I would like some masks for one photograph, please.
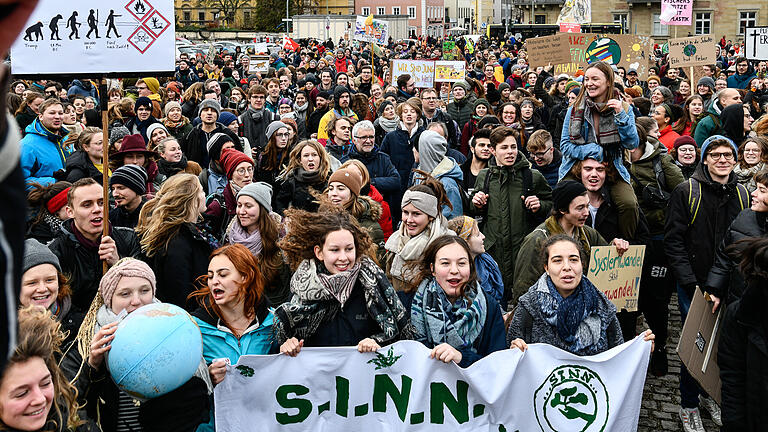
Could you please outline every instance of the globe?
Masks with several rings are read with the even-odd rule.
[[[621,59],[621,47],[617,42],[609,38],[598,38],[591,42],[587,48],[586,53],[586,59],[589,64],[600,61],[603,61],[611,65],[618,64]]]
[[[171,392],[187,382],[194,374],[202,360],[202,337],[199,328],[188,313],[178,306],[162,303],[154,303],[143,306],[131,313],[118,325],[111,348],[108,352],[107,363],[111,376],[120,389],[137,399],[146,400]]]

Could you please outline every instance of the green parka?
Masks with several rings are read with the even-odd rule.
[[[646,185],[657,187],[653,161],[658,155],[660,159],[665,183],[664,191],[671,194],[677,185],[686,181],[680,168],[669,154],[663,152],[659,146],[652,146],[650,142],[646,144],[646,151],[638,160],[632,163],[629,169],[632,177],[632,185],[638,200],[639,205],[646,217],[651,235],[663,234],[666,217],[666,207],[660,208],[644,200],[643,191]]]

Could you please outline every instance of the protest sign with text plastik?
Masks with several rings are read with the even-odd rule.
[[[768,27],[752,27],[750,28],[746,28],[745,33],[744,54],[748,59],[757,60],[768,60]]]
[[[669,25],[688,26],[692,25],[692,20],[693,0],[662,0],[661,7],[660,22],[664,25]]]
[[[638,300],[645,250],[645,245],[631,246],[623,255],[619,256],[614,246],[600,246],[591,248],[591,255],[589,263],[588,278],[616,307],[618,311],[636,311],[638,306]]]
[[[697,36],[684,38],[670,39],[668,43],[669,49],[669,63],[670,67],[686,67],[693,66],[710,65],[714,64],[716,60],[715,49],[715,41],[712,35],[701,35]]]
[[[435,62],[428,60],[412,60],[396,59],[391,61],[392,82],[395,82],[400,75],[407,74],[411,75],[415,82],[415,87],[420,88],[432,87],[434,83]]]
[[[595,356],[579,357],[546,344],[531,344],[525,354],[517,349],[497,351],[463,370],[454,363],[446,364],[429,357],[430,350],[419,342],[402,341],[380,349],[377,353],[358,353],[355,347],[305,348],[295,358],[283,355],[241,356],[237,366],[228,366],[226,376],[214,391],[216,429],[226,431],[342,431],[364,430],[368,432],[415,431],[578,431],[591,432],[636,430],[651,343],[642,340],[642,335],[631,341]]]

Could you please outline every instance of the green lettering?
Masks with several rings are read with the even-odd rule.
[[[484,414],[485,406],[482,404],[475,404],[473,408],[473,418],[476,418],[483,415]]]
[[[336,414],[343,417],[347,417],[348,413],[349,403],[349,380],[345,378],[340,376],[336,376]]]
[[[459,424],[469,421],[469,409],[467,396],[469,385],[465,381],[457,380],[457,396],[454,398],[453,394],[444,383],[430,383],[430,422],[434,424],[444,424],[444,412],[443,407],[447,407],[450,412]]]
[[[410,415],[410,423],[413,424],[419,424],[423,423],[424,419],[424,415],[423,411],[418,413],[414,413]]]
[[[275,415],[276,421],[282,425],[297,423],[301,423],[308,418],[312,411],[312,403],[309,399],[289,398],[289,394],[294,394],[297,396],[302,396],[309,393],[309,389],[301,385],[283,385],[278,388],[275,395],[277,403],[282,407],[286,409],[298,409],[298,413],[292,415],[287,412],[277,413]]]
[[[406,375],[401,376],[401,385],[402,391],[400,391],[390,377],[385,374],[377,374],[375,377],[373,395],[373,412],[385,412],[387,407],[387,396],[389,396],[396,408],[401,421],[405,421],[408,406],[411,387],[412,383],[412,379]]]
[[[354,407],[355,416],[358,417],[363,416],[368,414],[369,408],[368,403],[360,405]]]

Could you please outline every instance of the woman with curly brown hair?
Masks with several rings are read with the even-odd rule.
[[[374,352],[383,345],[412,337],[412,328],[406,311],[384,273],[374,260],[375,248],[369,235],[347,212],[338,209],[318,214],[290,208],[287,212],[287,234],[280,245],[294,274],[291,281],[292,300],[277,308],[275,329],[281,352],[295,357],[303,346],[356,346],[359,352]]]
[[[316,211],[318,207],[314,193],[322,192],[327,186],[330,170],[330,162],[329,157],[323,146],[317,140],[305,140],[296,145],[290,153],[288,165],[281,175],[283,179],[275,199],[275,211],[281,215],[288,207],[294,207],[310,211]]]

